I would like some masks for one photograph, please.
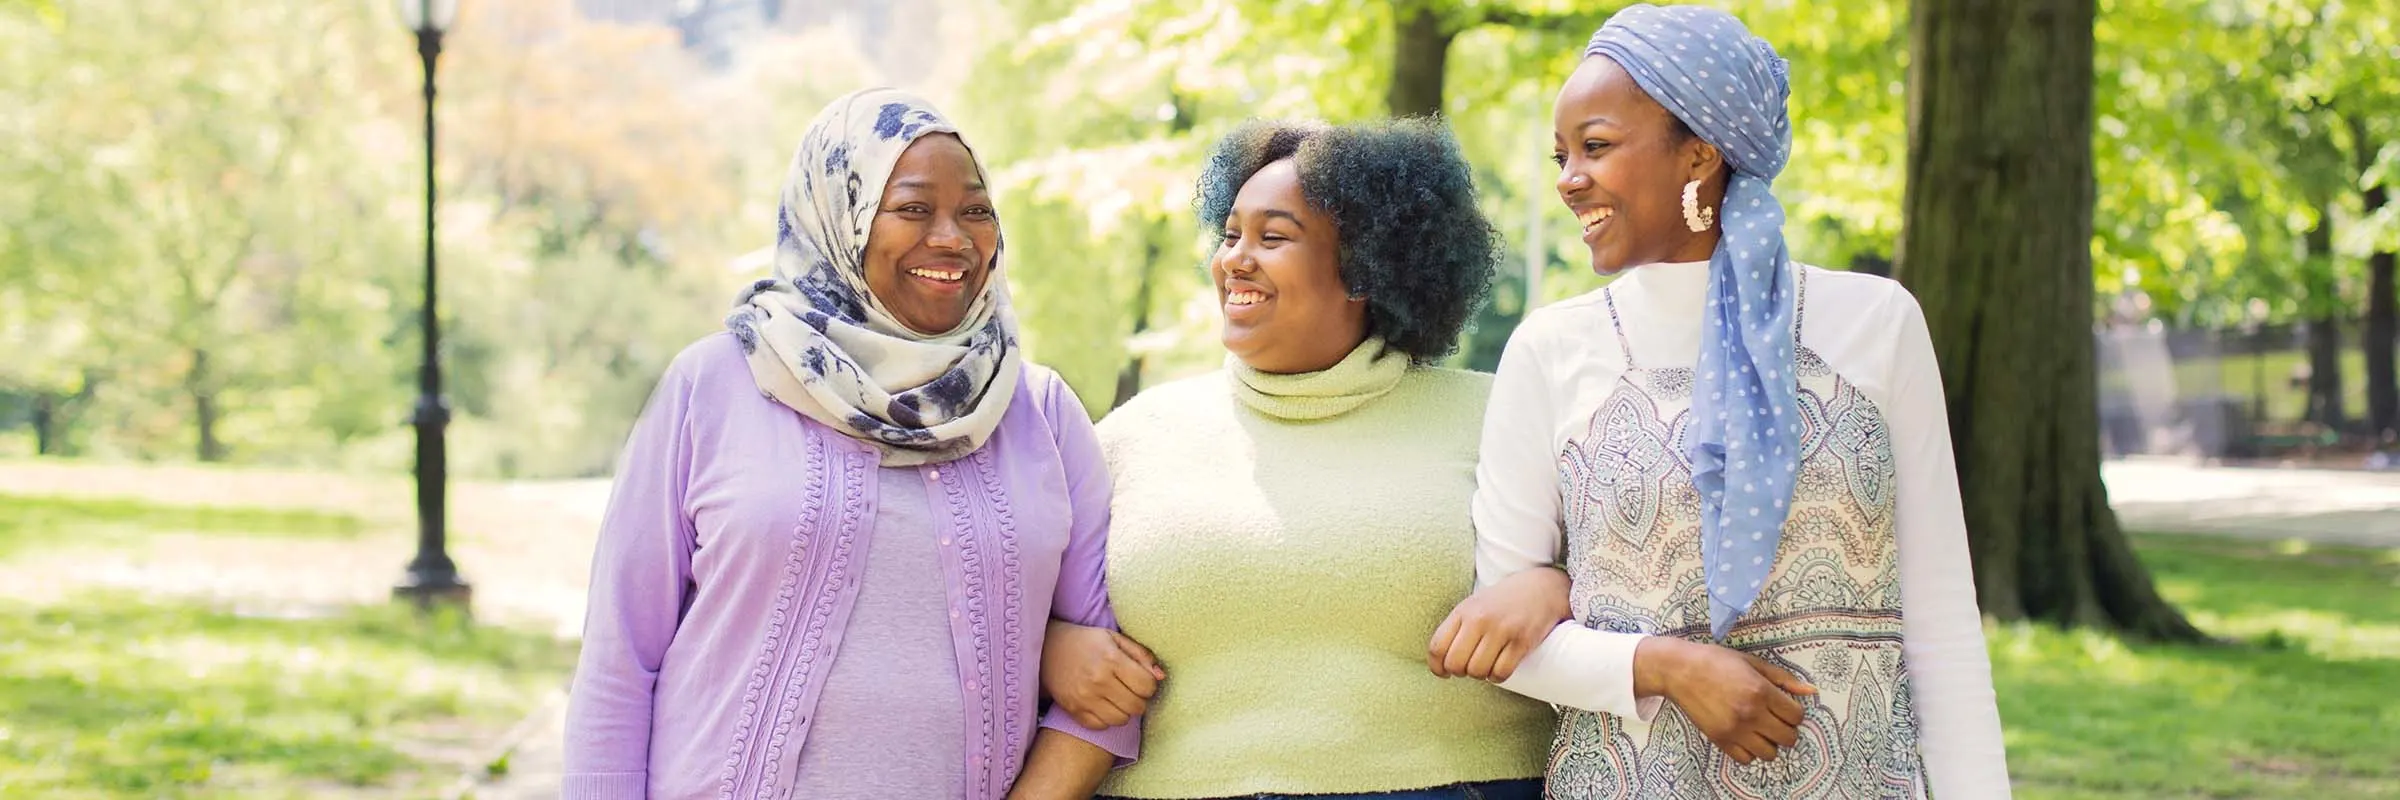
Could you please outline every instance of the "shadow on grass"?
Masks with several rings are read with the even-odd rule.
[[[1991,640],[1993,664],[2015,778],[2023,797],[2400,797],[2400,746],[2389,732],[2400,727],[2400,635],[2393,600],[2400,569],[2380,551],[2334,548],[2291,548],[2273,544],[2144,535],[2136,543],[2164,591],[2204,628],[2234,643],[2202,646],[2133,644],[2100,634],[2028,625],[2002,627]]]
[[[359,608],[328,619],[249,619],[198,605],[160,603],[122,595],[86,595],[65,606],[41,608],[0,603],[0,758],[0,796],[195,797],[313,796],[309,784],[369,786],[387,783],[418,765],[394,742],[395,734],[415,726],[506,727],[572,668],[573,644],[390,607]]]
[[[91,545],[167,533],[340,540],[354,538],[368,531],[367,522],[353,515],[311,510],[275,510],[248,508],[158,505],[134,500],[0,495],[0,556],[25,547],[62,544]]]

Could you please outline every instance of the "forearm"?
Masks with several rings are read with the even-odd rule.
[[[1117,757],[1099,746],[1053,727],[1038,730],[1024,769],[1008,795],[1009,800],[1086,800],[1091,797]]]

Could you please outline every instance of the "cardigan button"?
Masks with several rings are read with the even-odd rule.
[[[930,480],[939,481],[941,477],[940,469],[930,469],[927,474]]]

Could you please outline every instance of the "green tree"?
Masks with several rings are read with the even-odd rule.
[[[1907,215],[1898,253],[1898,274],[1923,304],[1943,373],[1982,609],[2002,619],[2035,618],[2164,638],[2198,638],[2199,632],[2160,597],[2118,527],[2099,473],[2094,343],[2088,331],[2093,305],[2094,105],[2094,0],[1913,0],[1911,10]]]

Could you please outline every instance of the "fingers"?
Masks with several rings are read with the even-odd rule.
[[[1494,665],[1507,642],[1500,637],[1487,635],[1479,638],[1467,664],[1465,675],[1478,679],[1488,680],[1492,678]]]
[[[1124,724],[1146,710],[1146,702],[1119,688],[1113,688],[1099,693],[1102,702],[1095,712],[1101,716],[1107,724],[1101,727],[1113,727]]]
[[[1120,633],[1111,632],[1112,637],[1119,649],[1149,672],[1155,680],[1164,681],[1165,672],[1152,652],[1138,642]]]
[[[1805,708],[1790,695],[1778,691],[1766,693],[1765,706],[1773,720],[1786,727],[1796,727],[1804,720]]]
[[[1483,639],[1483,632],[1478,628],[1472,628],[1462,625],[1462,629],[1452,641],[1442,662],[1442,670],[1439,674],[1450,677],[1463,677],[1469,675],[1469,665]]]
[[[1753,730],[1742,734],[1743,738],[1741,742],[1742,747],[1750,753],[1755,760],[1774,760],[1779,756],[1780,752],[1776,744]]]
[[[1152,671],[1131,657],[1120,653],[1112,655],[1107,661],[1108,675],[1114,679],[1116,686],[1108,687],[1113,691],[1121,691],[1144,700],[1155,696],[1157,689],[1157,681]]]
[[[1505,681],[1511,678],[1515,670],[1529,650],[1512,641],[1503,647],[1492,667],[1490,680],[1497,682]]]
[[[1455,637],[1462,625],[1459,613],[1455,609],[1438,627],[1429,643],[1427,658],[1427,665],[1430,671],[1438,677],[1448,678],[1452,675],[1444,666]]]
[[[1718,746],[1735,762],[1746,765],[1755,762],[1759,757],[1738,741],[1718,741]]]
[[[1779,749],[1794,747],[1798,742],[1798,728],[1793,725],[1787,724],[1778,719],[1761,726],[1759,732],[1770,743]]]
[[[1785,669],[1744,651],[1742,655],[1755,671],[1784,692],[1794,695],[1812,695],[1816,693],[1815,687],[1803,681]]]

